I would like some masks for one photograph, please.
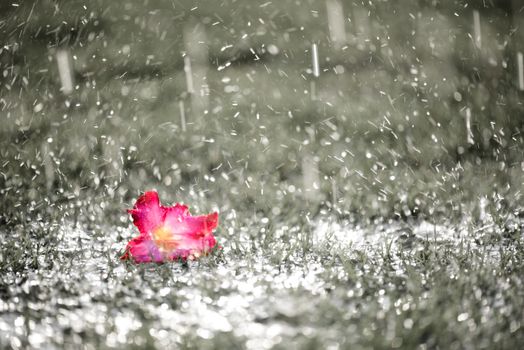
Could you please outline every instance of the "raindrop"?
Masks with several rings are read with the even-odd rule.
[[[73,79],[73,74],[70,51],[67,49],[59,49],[56,53],[56,57],[62,89],[61,89],[64,94],[68,95],[72,93],[74,84]]]
[[[318,48],[316,43],[313,43],[312,46],[311,50],[312,54],[312,65],[313,73],[314,77],[319,77],[320,73],[319,63],[318,52]]]

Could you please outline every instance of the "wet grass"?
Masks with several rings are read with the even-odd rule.
[[[111,347],[248,348],[457,348],[513,348],[522,343],[523,263],[522,220],[515,222],[519,233],[511,234],[492,220],[476,230],[473,224],[438,226],[417,230],[421,223],[393,221],[363,225],[340,221],[327,224],[317,221],[290,219],[288,223],[256,217],[248,220],[223,213],[221,227],[217,233],[224,249],[197,262],[182,264],[126,264],[118,260],[118,255],[127,240],[135,234],[128,223],[115,226],[82,224],[74,227],[67,219],[49,227],[42,238],[33,236],[43,228],[33,224],[13,228],[2,244],[1,322],[2,336],[0,340],[3,346],[107,348]],[[452,232],[454,238],[438,239],[444,230]],[[323,212],[319,217],[332,217]]]
[[[522,327],[524,259],[523,226],[520,191],[522,179],[519,167],[498,168],[499,162],[483,159],[480,165],[467,161],[445,168],[400,165],[379,174],[362,151],[351,163],[354,175],[323,177],[316,197],[308,196],[302,184],[302,170],[280,165],[280,153],[258,152],[258,146],[235,147],[227,137],[219,138],[210,146],[205,143],[188,153],[193,157],[190,164],[167,157],[154,156],[165,152],[164,131],[153,129],[136,143],[131,137],[120,145],[121,154],[115,162],[95,141],[92,146],[66,147],[70,138],[58,130],[49,143],[46,136],[33,136],[21,142],[3,143],[5,155],[19,155],[4,161],[4,193],[0,255],[0,331],[0,344],[7,347],[134,348],[308,348],[515,348],[524,341]],[[136,234],[124,209],[130,207],[140,191],[157,187],[165,204],[183,200],[196,213],[219,209],[221,222],[216,234],[224,250],[197,262],[138,266],[121,262],[118,258],[127,241]],[[243,152],[257,161],[215,164],[208,156],[216,146],[233,159]],[[53,148],[51,185],[48,180],[41,144]],[[287,140],[274,129],[266,133],[283,145]],[[106,140],[117,131],[101,130],[96,140]],[[191,141],[191,135],[178,134],[177,145]],[[54,126],[74,131],[68,124]],[[81,134],[70,140],[82,142]],[[334,196],[332,182],[339,184]]]

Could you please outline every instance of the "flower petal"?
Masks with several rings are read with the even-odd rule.
[[[201,238],[210,233],[218,226],[218,213],[216,212],[208,215],[196,216],[185,215],[183,216],[178,216],[170,211],[166,215],[164,225],[172,232],[176,235],[183,236],[188,236],[193,239]]]
[[[183,249],[198,253],[206,253],[213,248],[216,242],[212,234],[212,230],[216,228],[218,224],[218,213],[213,213],[208,215],[196,216],[194,217],[189,215],[185,216],[177,216],[169,211],[165,219],[164,226],[171,234],[172,239],[176,241],[178,250]]]
[[[164,219],[165,213],[165,209],[160,205],[158,193],[154,191],[150,191],[139,197],[134,206],[134,208],[127,211],[133,216],[133,222],[142,235],[148,235],[157,227],[161,225]]]
[[[189,249],[193,253],[202,254],[206,254],[215,246],[216,241],[211,231],[218,226],[218,214],[217,212],[207,215],[192,217],[190,216],[185,218],[184,222],[180,226],[184,227],[184,231],[179,248]]]
[[[163,262],[163,256],[153,241],[141,235],[132,239],[128,244],[126,248],[126,252],[124,254],[121,258],[123,260],[133,259],[136,262]]]
[[[127,211],[133,216],[133,221],[140,231],[140,235],[131,240],[127,245],[126,252],[120,259],[132,259],[136,262],[155,262],[170,261],[180,259],[184,260],[197,258],[210,252],[216,244],[216,240],[212,232],[218,225],[218,213],[199,216],[191,216],[187,206],[178,203],[171,207],[161,206],[157,192],[151,191],[139,197],[132,210]]]
[[[168,215],[178,217],[182,217],[190,215],[189,210],[187,206],[182,204],[176,203],[174,207],[169,207],[165,208],[166,210],[166,220]]]
[[[218,214],[219,213],[215,212],[207,215],[197,216],[191,216],[187,217],[185,221],[191,233],[196,236],[204,236],[207,234],[212,232],[212,230],[216,228],[218,224]]]

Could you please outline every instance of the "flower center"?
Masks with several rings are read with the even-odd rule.
[[[175,249],[178,245],[178,241],[174,237],[173,233],[165,226],[161,226],[153,230],[153,238],[156,244],[161,251],[171,251]]]

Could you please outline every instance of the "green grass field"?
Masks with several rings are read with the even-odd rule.
[[[87,3],[74,0],[0,4],[0,196],[0,348],[361,349],[518,349],[524,342],[524,185],[523,93],[519,88],[520,12],[503,2],[443,1],[412,1],[398,6],[384,0],[361,4],[345,1],[222,2],[149,0],[120,3],[98,0]],[[138,233],[126,211],[142,192],[156,188],[164,205],[183,201],[195,214],[219,211],[220,223],[215,235],[223,249],[195,262],[135,265],[118,260],[128,241]],[[62,51],[71,59],[73,90],[66,94],[59,60]],[[329,18],[330,6],[342,6],[345,35],[343,44],[332,31],[337,19]],[[318,47],[318,78],[312,60],[313,43]],[[194,91],[189,91],[188,78],[193,78]]]

